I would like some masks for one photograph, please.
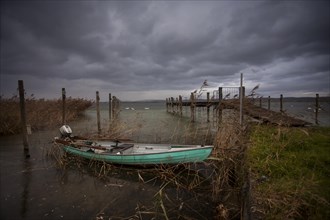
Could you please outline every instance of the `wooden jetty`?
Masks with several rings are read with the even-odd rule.
[[[243,110],[244,115],[246,115],[250,117],[258,120],[263,123],[275,124],[276,125],[294,127],[300,127],[304,126],[311,125],[311,124],[305,121],[290,116],[283,112],[277,112],[263,108],[260,107],[254,104],[252,100],[245,99],[244,101]],[[239,101],[237,100],[226,100],[222,102],[221,101],[220,108],[227,109],[232,109],[239,110]]]
[[[240,93],[240,87],[219,87],[219,89],[213,92],[212,99],[209,92],[206,94],[206,98],[196,98],[196,94],[191,93],[189,100],[182,100],[182,96],[175,98],[171,97],[166,99],[166,108],[168,113],[178,114],[182,117],[182,106],[190,106],[191,122],[195,122],[195,114],[196,108],[207,108],[207,122],[210,122],[210,107],[213,107],[213,110],[217,111],[217,116],[220,122],[222,115],[222,111],[226,109],[233,109],[239,111],[240,109],[240,99],[239,101]],[[245,89],[243,86],[243,114],[258,120],[262,123],[266,123],[284,126],[303,126],[310,125],[310,123],[290,116],[286,114],[282,111],[278,112],[268,109],[262,108],[254,104],[254,99],[245,96]]]

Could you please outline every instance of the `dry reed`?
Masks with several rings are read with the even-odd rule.
[[[31,127],[32,130],[40,130],[61,125],[62,121],[62,100],[60,99],[49,100],[41,99],[35,99],[32,95],[26,99],[26,106],[27,122]],[[10,98],[0,98],[0,136],[12,134],[16,134],[21,132],[20,118],[19,99],[17,96]],[[66,99],[66,120],[69,122],[74,120],[78,118],[82,113],[86,109],[92,105],[92,101],[87,100],[79,98],[72,98],[70,97]]]

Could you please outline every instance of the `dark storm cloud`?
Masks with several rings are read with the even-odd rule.
[[[11,94],[15,92],[17,79],[24,79],[30,89],[46,96],[51,96],[63,87],[69,87],[73,96],[92,97],[95,90],[103,92],[116,92],[124,99],[161,98],[197,89],[206,78],[214,86],[231,86],[239,84],[239,73],[243,72],[246,86],[251,88],[261,83],[260,92],[270,95],[280,93],[301,96],[309,92],[318,92],[325,95],[329,95],[330,23],[329,10],[330,6],[328,1],[205,1],[171,2],[155,1],[102,1],[98,2],[86,1],[9,1],[1,3],[1,94]],[[138,91],[145,91],[138,97]]]

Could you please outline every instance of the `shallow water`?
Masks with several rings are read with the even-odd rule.
[[[190,216],[201,215],[196,219],[207,219],[213,216],[213,209],[210,205],[210,197],[202,193],[190,192],[182,189],[178,190],[169,184],[165,187],[162,179],[153,174],[153,170],[133,167],[112,167],[108,175],[104,178],[99,178],[95,173],[99,172],[100,166],[91,168],[86,165],[79,167],[74,165],[64,168],[59,168],[53,158],[46,156],[46,152],[52,145],[51,141],[58,133],[58,129],[53,130],[36,132],[29,136],[29,146],[31,158],[24,159],[22,140],[21,136],[17,135],[0,138],[0,160],[1,164],[0,171],[0,219],[95,219],[98,215],[107,218],[126,218],[131,217],[149,219],[153,217],[164,219],[163,211],[160,206],[159,190],[163,187],[164,204],[170,217],[176,218],[177,214],[176,210],[180,210],[181,215]],[[179,122],[170,115],[148,109],[148,113],[143,107],[144,112],[134,111],[122,111],[120,116],[123,123],[134,124],[141,124],[139,129],[128,132],[130,136],[144,142],[152,142],[157,139],[161,142],[169,141],[178,130],[165,131],[171,123],[176,123],[177,129],[184,124],[184,120]],[[95,109],[86,110],[86,117],[70,124],[75,134],[96,133]],[[101,114],[103,129],[107,128],[108,123],[105,117],[108,113],[104,109]],[[151,121],[145,121],[148,114]],[[163,117],[160,123],[159,114]],[[160,131],[163,138],[158,137]],[[157,125],[157,129],[150,128]],[[182,140],[177,137],[177,141]]]

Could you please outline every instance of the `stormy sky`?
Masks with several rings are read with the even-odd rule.
[[[27,95],[33,94],[38,98],[60,98],[62,87],[66,88],[68,96],[95,99],[95,91],[100,91],[101,99],[106,100],[109,92],[123,100],[164,99],[167,97],[180,95],[187,96],[207,79],[210,91],[219,86],[240,86],[240,73],[244,73],[244,83],[248,91],[260,83],[257,93],[263,96],[279,97],[280,93],[286,96],[314,96],[317,92],[321,96],[330,95],[330,1],[133,1],[49,1],[1,1],[1,73],[0,77],[1,95],[10,96],[17,94],[17,81],[23,79]]]

